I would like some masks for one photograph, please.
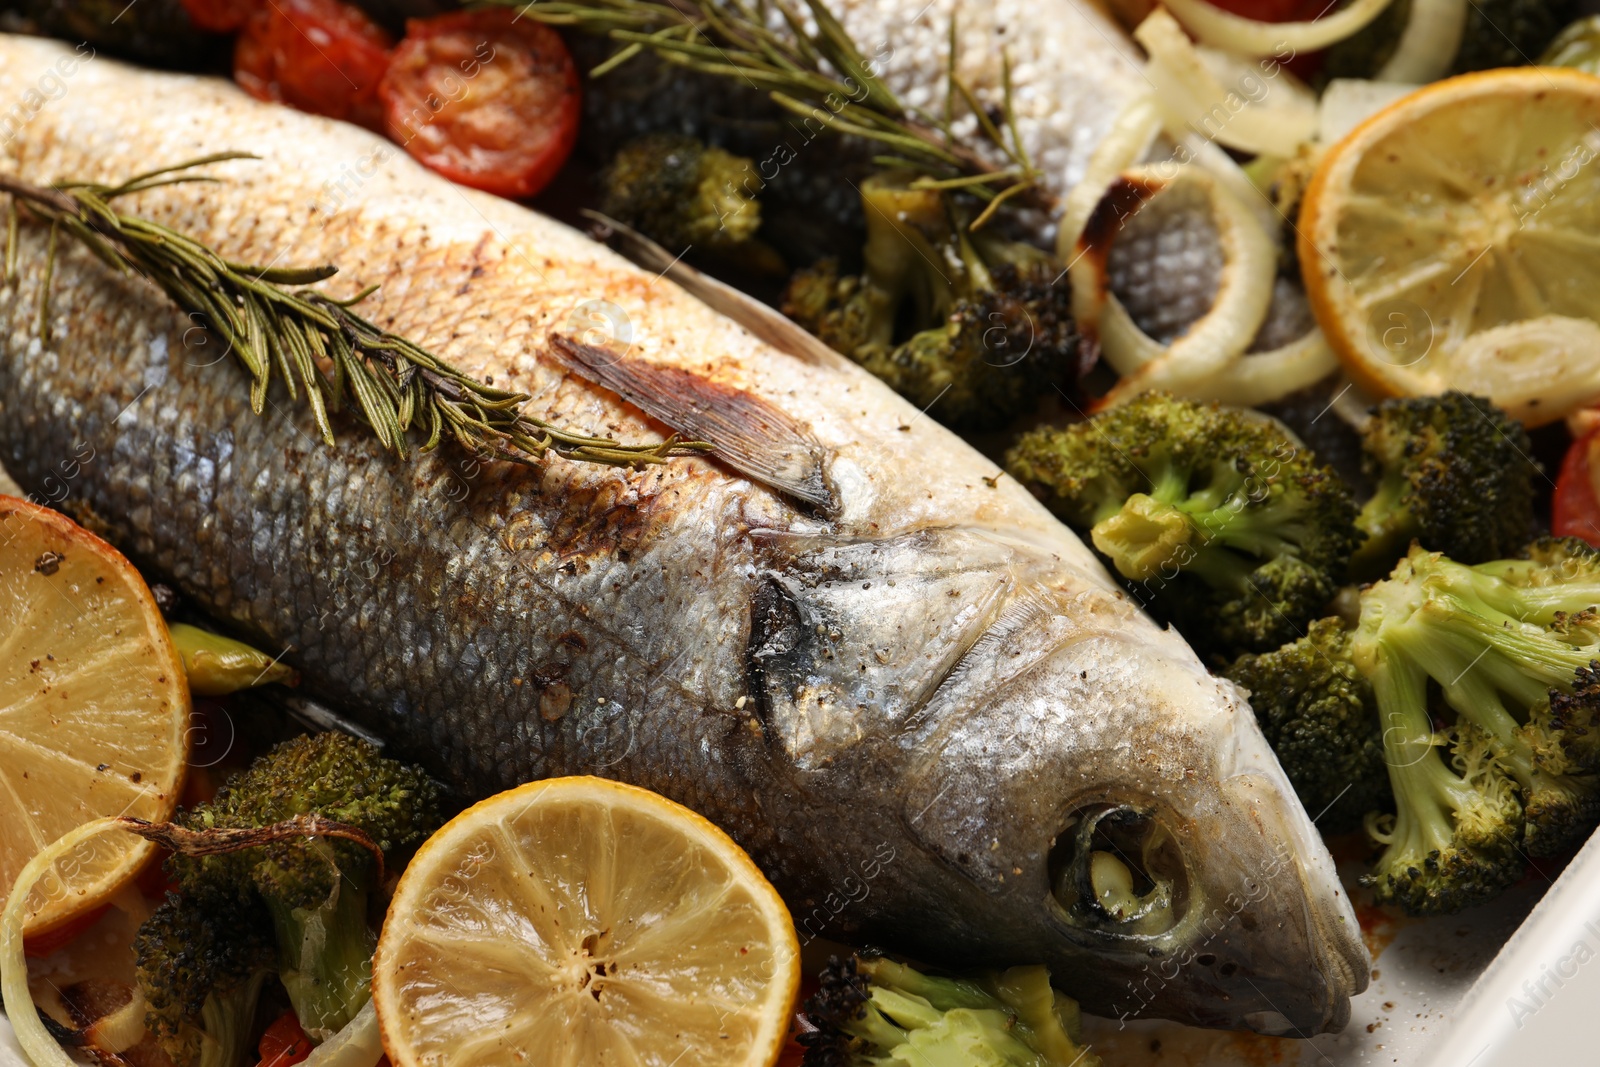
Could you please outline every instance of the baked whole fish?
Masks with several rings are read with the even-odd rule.
[[[556,461],[540,468],[476,463],[458,450],[396,460],[349,422],[331,449],[284,394],[252,415],[246,382],[211,337],[142,280],[121,277],[65,239],[53,267],[48,344],[38,330],[47,233],[21,226],[18,281],[0,290],[0,459],[25,489],[58,503],[213,614],[300,667],[309,688],[472,797],[552,774],[601,773],[649,787],[699,810],[732,832],[783,890],[804,936],[863,939],[938,960],[1046,963],[1091,1012],[1306,1034],[1342,1027],[1369,971],[1355,919],[1327,853],[1236,690],[1209,675],[1181,639],[1141,615],[1080,542],[988,461],[841,357],[781,352],[581,235],[511,203],[451,186],[365,131],[252,101],[227,83],[87,61],[59,43],[0,37],[0,101],[23,99],[49,70],[66,89],[36,106],[5,147],[0,167],[29,181],[112,180],[224,149],[263,157],[215,165],[218,184],[158,188],[120,202],[247,263],[340,265],[327,290],[342,297],[381,283],[365,314],[477,374],[531,393],[530,412],[578,429],[646,441],[674,428],[715,441],[718,456],[629,471]],[[326,189],[351,174],[338,205]]]

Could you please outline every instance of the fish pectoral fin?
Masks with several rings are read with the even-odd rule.
[[[582,343],[557,332],[549,336],[549,349],[561,363],[580,376],[607,389],[686,437],[708,441],[715,447],[712,457],[751,479],[776,490],[829,516],[837,512],[839,504],[825,472],[826,451],[803,425],[781,409],[752,393],[719,383],[687,370],[619,355],[612,350]]]

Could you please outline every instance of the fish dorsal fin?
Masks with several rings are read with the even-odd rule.
[[[773,348],[812,364],[823,366],[853,365],[849,360],[772,307],[725,283],[692,267],[637,230],[595,211],[585,209],[584,214],[602,227],[611,247],[636,265],[668,278],[702,303],[740,325]]]
[[[609,390],[686,437],[708,441],[714,446],[713,457],[744,475],[826,515],[836,514],[839,505],[825,471],[826,451],[802,424],[778,407],[753,393],[716,382],[689,370],[619,355],[614,351],[580,342],[555,332],[549,338],[550,352],[564,365],[582,377]]]

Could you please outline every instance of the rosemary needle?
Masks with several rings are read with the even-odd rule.
[[[803,0],[814,31],[790,0],[496,0],[490,2],[518,7],[520,16],[612,39],[622,47],[590,72],[592,78],[609,73],[643,51],[691,71],[728,78],[764,89],[775,105],[839,132],[890,145],[900,162],[933,180],[974,179],[960,186],[968,195],[997,203],[1019,197],[1037,207],[1051,206],[1019,136],[1013,105],[1009,59],[1003,57],[1000,117],[993,118],[956,74],[956,38],[954,22],[950,27],[946,94],[939,116],[904,104],[876,75],[873,65],[822,0]],[[957,99],[977,119],[977,144],[967,143],[955,131]],[[782,20],[788,32],[777,32],[769,21],[769,13]]]
[[[49,342],[49,294],[59,231],[74,237],[115,270],[149,278],[186,312],[197,314],[252,378],[251,405],[260,415],[273,379],[281,381],[294,401],[303,393],[323,438],[331,445],[335,436],[329,414],[348,406],[388,450],[406,456],[410,430],[419,430],[426,452],[448,438],[476,455],[526,463],[554,454],[569,459],[618,466],[659,463],[671,456],[708,451],[709,443],[671,438],[652,444],[633,444],[571,432],[521,411],[529,396],[480,383],[413,342],[376,326],[352,309],[376,287],[343,301],[303,287],[332,277],[337,267],[265,268],[227,261],[201,242],[157,222],[118,212],[112,202],[118,197],[164,185],[217,180],[192,170],[210,163],[252,157],[244,153],[222,153],[138,175],[117,186],[68,182],[46,189],[0,174],[0,191],[12,194],[5,261],[7,280],[15,278],[18,206],[51,226],[38,306],[40,337]]]

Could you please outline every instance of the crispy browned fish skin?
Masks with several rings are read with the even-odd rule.
[[[280,391],[263,418],[249,413],[245,383],[212,341],[141,281],[121,278],[66,244],[55,269],[52,344],[41,346],[36,320],[45,234],[24,227],[19,284],[0,293],[0,456],[26,488],[63,504],[273,652],[284,649],[312,687],[472,794],[544,775],[593,771],[637,782],[691,805],[727,827],[776,880],[806,933],[859,937],[950,960],[1044,961],[1091,1010],[1308,1032],[1342,1025],[1368,964],[1327,855],[1238,696],[1130,605],[1075,538],[981,457],[852,366],[787,357],[580,236],[518,207],[444,184],[364,132],[250,101],[223,83],[136,73],[95,60],[9,144],[7,165],[29,179],[106,179],[224,149],[251,149],[266,158],[215,167],[227,182],[141,193],[126,206],[197,235],[239,261],[342,265],[333,293],[384,283],[370,314],[473,371],[533,392],[535,412],[579,428],[641,439],[664,429],[541,356],[549,331],[628,320],[632,358],[685,371],[707,404],[738,398],[803,425],[824,463],[836,514],[823,519],[707,460],[627,472],[570,464],[474,471],[452,450],[402,463],[348,424],[329,450]],[[1100,803],[1139,806],[1178,837],[1188,874],[1179,925],[1160,934],[1127,935],[1072,918],[1050,895],[1049,851],[1072,813]],[[0,99],[17,96],[64,51],[37,41],[0,38]],[[335,211],[325,181],[349,174],[349,202]]]

